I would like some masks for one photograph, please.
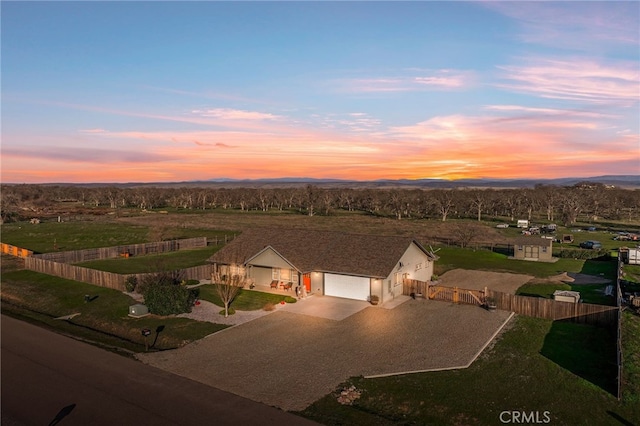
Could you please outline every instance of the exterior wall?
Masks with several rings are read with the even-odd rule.
[[[514,246],[514,258],[520,260],[528,260],[532,261],[545,260],[552,260],[552,246],[547,247],[545,252],[545,246],[541,246],[528,244],[520,244],[516,243]]]
[[[412,243],[407,249],[392,272],[381,283],[381,303],[403,294],[403,287],[402,283],[404,278],[425,281],[430,281],[433,274],[433,262],[416,244]],[[373,286],[379,286],[372,282],[372,294],[380,294],[373,291]]]
[[[258,285],[265,286],[270,284],[272,280],[272,269],[269,267],[252,266],[248,269],[249,271],[248,276],[253,279],[255,284]]]
[[[291,269],[292,267],[289,263],[280,256],[271,248],[268,248],[253,258],[248,263],[248,265],[265,266],[278,268]]]
[[[323,278],[324,274],[317,272],[312,272],[311,275],[311,293],[315,295],[324,295],[324,283]]]

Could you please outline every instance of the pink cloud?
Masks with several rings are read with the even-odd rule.
[[[202,110],[196,110],[192,111],[193,114],[204,117],[211,117],[224,120],[273,120],[281,117],[268,113],[265,113],[225,108],[214,108],[216,109]]]
[[[628,106],[637,104],[640,91],[640,74],[636,63],[620,61],[606,65],[585,59],[561,60],[543,59],[527,59],[528,65],[513,65],[497,67],[504,72],[504,77],[507,82],[498,84],[498,87],[547,98],[574,100],[592,103],[621,103]]]
[[[413,75],[405,76],[345,79],[336,81],[340,91],[355,93],[396,92],[424,91],[429,90],[449,90],[462,88],[470,85],[472,81],[472,74],[466,71],[445,69],[441,70],[416,70],[414,69],[410,71]]]

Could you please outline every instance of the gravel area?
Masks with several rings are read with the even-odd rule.
[[[245,323],[269,314],[276,311],[255,310],[253,311],[236,311],[235,314],[225,317],[219,313],[223,308],[204,300],[199,300],[200,303],[192,308],[192,312],[177,315],[177,317],[189,318],[194,320],[211,322],[219,324],[232,325],[237,325]],[[279,309],[277,305],[275,309]]]
[[[478,307],[419,299],[406,301],[393,309],[367,307],[341,321],[279,310],[209,336],[175,351],[139,354],[138,358],[146,363],[232,393],[287,410],[301,410],[333,390],[351,376],[369,376],[467,366],[511,314],[503,311],[489,312]]]

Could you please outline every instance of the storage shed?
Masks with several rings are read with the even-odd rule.
[[[514,258],[520,260],[552,262],[554,260],[552,256],[552,248],[553,240],[548,238],[542,238],[534,236],[522,236],[524,237],[516,238],[514,245]]]

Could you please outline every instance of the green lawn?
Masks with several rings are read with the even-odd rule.
[[[624,358],[623,367],[624,365],[623,378],[623,402],[633,404],[640,406],[640,316],[635,315],[628,311],[625,311],[622,317],[622,342]]]
[[[449,425],[482,425],[501,424],[499,416],[504,411],[548,412],[552,424],[567,425],[593,425],[618,424],[618,418],[635,425],[640,421],[640,405],[630,402],[618,402],[612,394],[615,354],[611,349],[611,334],[605,330],[583,325],[523,317],[517,317],[510,329],[505,332],[492,349],[482,355],[469,369],[415,374],[375,379],[353,378],[338,389],[352,384],[362,391],[362,396],[351,406],[339,404],[336,400],[337,392],[327,395],[299,414],[327,425],[422,425],[426,424]]]
[[[459,268],[474,270],[485,270],[516,273],[532,275],[538,277],[546,277],[559,274],[563,272],[581,272],[585,262],[582,260],[566,259],[560,259],[554,263],[520,261],[511,259],[505,254],[494,252],[487,250],[480,250],[464,249],[452,247],[442,247],[436,254],[441,258],[435,264],[436,273],[440,275],[449,270]]]
[[[284,300],[288,296],[286,295],[275,294],[251,290],[240,289],[238,294],[232,303],[230,307],[240,311],[250,311],[263,309],[268,304],[277,304]],[[200,291],[199,298],[211,302],[218,306],[223,307],[224,305],[216,290],[216,285],[204,285],[199,287]]]
[[[50,328],[96,342],[138,352],[144,350],[144,340],[141,335],[141,328],[148,328],[154,331],[162,328],[152,349],[171,349],[202,338],[226,327],[225,325],[194,321],[185,318],[150,316],[138,319],[128,317],[129,306],[138,302],[122,292],[25,270],[2,273],[2,312]],[[54,318],[75,313],[82,314],[69,321],[54,320]],[[86,304],[84,295],[89,295],[92,300]]]
[[[146,273],[160,271],[166,271],[187,268],[206,264],[209,257],[213,255],[221,247],[212,245],[205,248],[184,250],[154,255],[149,255],[125,258],[121,258],[107,259],[83,262],[77,264],[78,266],[110,272],[124,274]]]
[[[538,283],[534,282],[525,284],[518,289],[516,294],[526,296],[541,297],[549,299],[553,299],[553,293],[557,290],[568,290],[580,292],[582,302],[587,303],[615,306],[616,301],[614,296],[605,296],[604,291],[606,284],[592,284],[586,285],[582,284],[550,283],[546,282],[542,283]]]

